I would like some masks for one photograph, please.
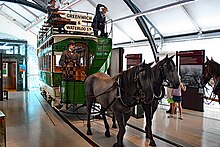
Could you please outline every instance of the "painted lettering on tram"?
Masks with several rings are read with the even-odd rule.
[[[92,19],[92,16],[79,14],[75,13],[67,13],[66,16],[67,18],[72,19],[77,19],[89,21],[92,21],[93,17]]]
[[[64,26],[65,30],[69,31],[82,32],[92,33],[93,30],[92,27],[88,26],[79,26],[67,24],[67,25]]]

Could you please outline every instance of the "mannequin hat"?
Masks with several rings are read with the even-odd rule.
[[[67,46],[70,47],[68,46],[76,43],[72,40],[70,40]]]

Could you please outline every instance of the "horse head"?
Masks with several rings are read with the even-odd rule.
[[[201,84],[203,88],[208,82],[209,82],[211,78],[213,78],[215,82],[219,82],[217,81],[220,80],[220,65],[215,61],[211,58],[211,61],[207,56],[206,58],[206,62],[202,65],[204,65],[203,71],[201,79]]]
[[[208,57],[206,57],[206,62],[203,64],[204,66],[201,79],[201,86],[204,87],[205,87],[205,85],[209,82],[212,77],[210,73],[210,59],[209,61]]]
[[[137,90],[141,93],[142,93],[140,97],[142,97],[142,101],[145,103],[149,103],[152,102],[153,98],[153,92],[154,94],[153,87],[153,76],[151,66],[153,63],[153,62],[146,64],[145,61],[144,62],[138,65],[136,73],[137,79]]]
[[[179,76],[174,62],[172,59],[173,59],[174,55],[170,57],[169,58],[167,54],[166,57],[162,60],[159,69],[160,67],[160,76],[161,76],[163,80],[167,81],[173,88],[178,88],[180,84]]]

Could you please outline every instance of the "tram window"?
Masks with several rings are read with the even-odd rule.
[[[53,58],[53,71],[56,72],[61,72],[61,70],[59,65],[59,61],[61,57],[61,55],[60,54],[56,55],[56,53]]]
[[[56,65],[54,66],[59,66],[59,61],[61,57],[61,55],[55,55],[56,57],[55,56],[56,60]]]
[[[51,53],[46,53],[43,57],[43,70],[47,71],[51,71]]]
[[[47,56],[47,71],[51,71],[49,72],[53,71],[51,69],[51,54],[53,53],[49,52]]]

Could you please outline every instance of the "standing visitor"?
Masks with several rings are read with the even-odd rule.
[[[183,120],[182,109],[182,90],[185,91],[186,91],[186,87],[181,81],[180,79],[180,84],[178,88],[177,89],[173,89],[172,92],[172,97],[174,102],[170,104],[172,105],[172,111],[170,115],[169,114],[168,118],[172,118],[173,117],[176,105],[176,103],[178,104],[179,112],[179,119]]]

